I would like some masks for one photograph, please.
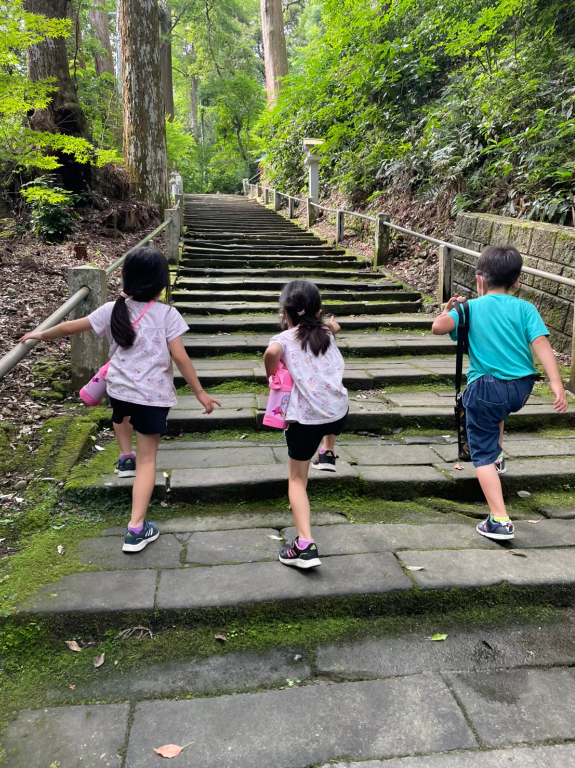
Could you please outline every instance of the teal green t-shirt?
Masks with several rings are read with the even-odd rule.
[[[489,374],[501,380],[512,380],[536,374],[530,345],[537,337],[550,335],[536,307],[528,302],[507,294],[489,294],[468,302],[469,308],[469,368],[467,372],[467,384],[480,377]],[[453,340],[457,340],[458,312],[454,309],[448,314],[455,320],[456,328],[449,334]]]

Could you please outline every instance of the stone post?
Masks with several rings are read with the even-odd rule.
[[[340,243],[344,238],[344,214],[342,210],[338,210],[336,214],[336,235],[335,239],[336,243]]]
[[[440,304],[444,304],[451,298],[452,292],[453,255],[450,249],[446,246],[439,246],[439,254],[438,295],[438,300]]]
[[[273,194],[273,210],[275,211],[279,211],[281,207],[281,197],[278,191],[274,189]]]
[[[309,182],[308,195],[316,204],[319,200],[319,168],[320,156],[314,153],[314,149],[325,142],[320,139],[305,138],[303,142],[303,147],[306,153],[305,162],[309,169]]]
[[[572,342],[572,360],[570,372],[570,386],[571,392],[575,392],[575,305],[574,303],[573,312],[574,310],[573,317]]]
[[[261,184],[258,183],[256,186],[256,198],[259,200],[262,196],[262,188]]]
[[[387,263],[389,250],[389,228],[385,226],[385,222],[389,222],[390,218],[387,214],[376,214],[375,231],[375,242],[373,268],[375,269]]]
[[[171,220],[165,229],[165,255],[170,265],[178,265],[179,261],[179,249],[180,233],[178,212],[174,209],[166,209],[164,212],[164,221]]]
[[[316,210],[313,205],[313,200],[310,196],[307,199],[307,228],[311,229],[315,223],[317,216]]]
[[[264,203],[266,206],[269,205],[270,201],[270,192],[269,188],[266,187],[264,190]]]
[[[288,199],[288,218],[293,220],[294,216],[294,200],[291,196]]]
[[[178,223],[179,229],[180,235],[183,229],[184,217],[184,194],[176,194],[175,200],[176,206],[179,201],[178,212]]]
[[[249,182],[247,178],[245,178],[242,180],[243,188],[243,193],[246,198],[248,195],[248,188]]]
[[[99,368],[108,361],[108,343],[106,339],[99,337],[95,332],[91,331],[71,337],[71,377],[72,385],[76,391],[86,384]],[[90,288],[90,293],[69,315],[70,321],[83,318],[95,310],[107,301],[107,284],[105,270],[86,266],[68,268],[68,288],[70,296],[84,286]]]

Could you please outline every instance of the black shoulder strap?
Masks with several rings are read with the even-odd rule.
[[[461,303],[455,302],[454,307],[458,314],[457,340],[456,361],[455,386],[457,399],[461,390],[463,371],[463,358],[468,350],[469,316],[469,309],[468,302]]]

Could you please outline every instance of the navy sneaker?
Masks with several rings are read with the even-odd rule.
[[[487,538],[495,540],[510,540],[514,538],[514,528],[513,524],[510,520],[504,521],[495,521],[490,514],[487,519],[476,526],[476,529],[479,534]]]
[[[131,457],[128,457],[122,460],[120,458],[116,463],[114,471],[118,476],[119,478],[136,477],[136,460],[135,456]]]
[[[502,452],[495,462],[495,467],[499,475],[502,475],[506,473],[506,460]]]
[[[279,559],[281,563],[303,569],[313,568],[321,565],[317,545],[313,542],[304,549],[299,549],[296,545],[299,540],[297,536],[292,544],[281,547],[279,555]]]
[[[144,522],[142,533],[136,534],[127,529],[124,538],[124,542],[122,550],[129,553],[141,551],[150,543],[156,540],[160,534],[159,527],[154,523]]]
[[[322,471],[336,472],[336,461],[338,457],[333,451],[326,451],[322,453],[320,452],[316,458],[312,462],[312,468]]]

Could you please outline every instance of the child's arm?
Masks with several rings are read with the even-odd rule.
[[[43,341],[47,341],[69,336],[78,335],[85,332],[93,330],[92,326],[88,317],[85,317],[77,320],[64,322],[57,325],[52,328],[37,332],[30,332],[21,337],[20,342],[23,343],[29,340],[34,339]]]
[[[432,327],[432,333],[435,335],[444,335],[452,332],[456,326],[453,318],[449,317],[449,313],[453,308],[456,301],[462,303],[466,301],[466,297],[459,296],[455,296],[449,299],[442,312],[434,321]]]
[[[283,348],[281,344],[274,342],[268,346],[264,354],[264,364],[268,378],[276,373],[278,368],[281,356],[283,352]]]
[[[532,346],[536,354],[543,366],[549,378],[551,388],[555,396],[554,408],[559,413],[563,413],[567,411],[568,405],[567,396],[561,380],[556,360],[550,344],[546,336],[539,336],[533,340]]]
[[[203,413],[209,414],[213,412],[215,404],[221,407],[221,403],[207,394],[203,389],[196,373],[193,365],[185,349],[181,335],[169,342],[170,353],[180,372],[194,393],[199,402],[205,407]]]
[[[331,315],[328,320],[327,324],[331,331],[334,336],[341,331],[341,327],[339,323],[335,320],[335,316]]]

